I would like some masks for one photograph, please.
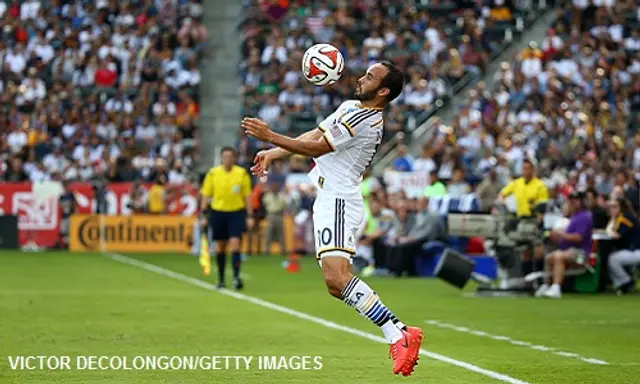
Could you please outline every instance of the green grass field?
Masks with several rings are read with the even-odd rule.
[[[308,383],[391,383],[407,381],[425,383],[587,383],[620,384],[640,383],[640,296],[567,296],[557,301],[523,298],[471,298],[435,279],[367,278],[386,304],[406,323],[422,326],[426,337],[424,349],[434,354],[422,357],[414,375],[409,378],[392,376],[387,346],[367,335],[383,336],[376,327],[339,301],[328,297],[315,259],[303,259],[301,273],[289,274],[282,269],[279,258],[253,257],[244,264],[246,288],[239,297],[210,290],[214,277],[202,277],[196,257],[164,254],[127,255],[129,264],[98,254],[0,252],[0,383],[181,383]],[[206,370],[79,370],[75,365],[77,356],[254,356],[250,369]],[[320,356],[323,368],[316,370],[259,370],[257,356]],[[22,355],[71,356],[71,370],[12,370],[8,358]],[[335,323],[347,328],[336,329]]]

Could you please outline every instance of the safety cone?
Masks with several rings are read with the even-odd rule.
[[[286,267],[286,271],[290,273],[296,273],[300,272],[300,266],[299,261],[300,257],[299,255],[294,253],[289,256],[289,259]]]

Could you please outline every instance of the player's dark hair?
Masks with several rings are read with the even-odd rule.
[[[402,91],[404,86],[405,78],[404,74],[395,65],[388,61],[383,61],[379,64],[381,64],[388,69],[388,73],[386,75],[381,81],[381,87],[389,89],[389,94],[387,97],[387,101],[390,102],[397,98]]]
[[[223,154],[228,151],[232,153],[235,157],[236,153],[236,151],[233,147],[225,146],[227,147],[223,147],[220,153]]]

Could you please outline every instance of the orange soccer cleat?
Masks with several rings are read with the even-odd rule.
[[[393,373],[395,374],[402,373],[404,377],[412,374],[419,358],[419,353],[424,337],[421,329],[414,327],[407,327],[405,331],[402,331],[404,337],[390,346],[390,354],[394,362],[393,367]]]

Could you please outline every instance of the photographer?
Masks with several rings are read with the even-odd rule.
[[[536,219],[535,213],[537,208],[549,200],[549,193],[547,188],[543,182],[535,175],[535,166],[532,160],[524,159],[522,166],[522,176],[512,181],[506,185],[498,195],[498,203],[504,203],[506,197],[513,195],[515,199],[517,217],[521,220],[526,219]],[[533,258],[528,250],[523,253],[522,271],[525,276],[534,271],[539,271],[543,269],[544,264],[543,260],[544,250],[542,243],[534,246]]]

